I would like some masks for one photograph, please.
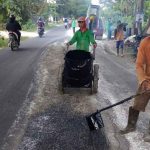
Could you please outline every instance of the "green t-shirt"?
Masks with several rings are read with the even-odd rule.
[[[84,32],[79,31],[81,30],[76,31],[74,35],[70,41],[69,40],[70,45],[75,44],[73,43],[77,42],[76,45],[76,49],[81,50],[89,51],[89,47],[90,43],[95,44],[96,43],[94,39],[93,33],[89,30],[88,29]]]
[[[72,20],[72,28],[75,27],[76,27],[76,20]]]

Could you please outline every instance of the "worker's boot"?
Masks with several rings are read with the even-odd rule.
[[[127,133],[135,131],[136,127],[136,124],[138,119],[139,113],[139,111],[134,109],[131,107],[129,107],[129,114],[128,119],[128,123],[125,129],[121,130],[120,133],[123,134],[127,134]]]
[[[146,142],[150,142],[150,120],[149,122],[148,135],[147,133],[144,137],[144,141]]]
[[[119,56],[119,48],[117,48],[117,56]]]

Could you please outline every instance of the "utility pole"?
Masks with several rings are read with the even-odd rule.
[[[137,31],[138,33],[136,34],[142,34],[142,25],[144,14],[144,0],[137,0],[137,4],[136,15],[136,25]]]

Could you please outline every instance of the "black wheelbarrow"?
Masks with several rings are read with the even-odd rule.
[[[65,55],[64,61],[65,59],[65,61],[60,70],[61,75],[60,84],[60,90],[64,93],[69,93],[73,91],[78,91],[76,92],[84,91],[92,93],[96,93],[98,89],[99,71],[99,66],[98,64],[94,64],[93,62],[95,58],[96,57],[89,52],[88,52],[81,50],[69,50]]]

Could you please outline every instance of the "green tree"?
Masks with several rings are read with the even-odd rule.
[[[79,0],[56,0],[56,3],[58,7],[57,8],[57,13],[62,17],[70,17],[74,16],[77,17],[81,15],[86,15],[86,13],[89,3],[90,5],[90,0],[81,0],[83,1]]]
[[[112,16],[113,20],[117,20],[118,19],[124,22],[127,22],[129,26],[132,26],[132,24],[135,24],[137,14],[144,14],[144,24],[146,24],[146,26],[143,26],[143,28],[146,27],[146,29],[149,25],[150,8],[150,1],[148,0],[116,0],[115,3],[113,1],[109,0],[105,1],[104,1],[107,6],[107,10],[108,11],[104,10],[103,15],[108,17],[109,15]],[[139,33],[142,32],[142,23],[141,25],[139,22],[138,27]]]

